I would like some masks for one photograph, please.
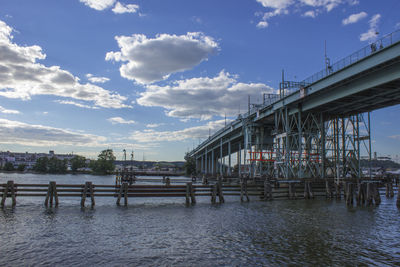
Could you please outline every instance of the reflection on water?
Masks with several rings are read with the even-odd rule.
[[[6,206],[0,213],[0,266],[43,265],[88,265],[119,266],[123,265],[158,266],[213,266],[258,265],[279,266],[286,265],[333,266],[382,265],[394,266],[400,264],[400,213],[395,206],[395,199],[382,198],[382,204],[378,207],[361,207],[347,208],[343,201],[334,201],[322,199],[307,201],[281,201],[261,202],[254,199],[249,203],[240,203],[239,198],[232,197],[224,204],[211,205],[208,198],[199,199],[199,203],[194,206],[186,207],[183,199],[156,200],[146,199],[130,199],[127,207],[115,205],[115,200],[111,198],[96,199],[96,205],[94,209],[87,207],[81,210],[78,199],[60,199],[60,208],[45,208],[41,199],[17,199],[17,205],[15,209]],[[113,177],[91,177],[72,176],[44,177],[30,174],[19,178],[27,182],[47,182],[51,179],[60,183],[73,178],[78,183],[85,181],[108,184],[113,181]]]

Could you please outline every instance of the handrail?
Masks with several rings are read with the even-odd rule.
[[[365,58],[375,53],[396,43],[400,41],[400,30],[398,30],[386,35],[377,41],[373,42],[357,51],[346,57],[338,61],[324,69],[316,73],[302,81],[307,84],[311,84],[316,82],[338,71],[347,67],[348,66],[360,61]]]

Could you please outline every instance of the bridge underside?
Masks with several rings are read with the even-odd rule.
[[[392,46],[322,79],[310,84],[298,91],[282,98],[276,102],[262,107],[253,113],[249,113],[218,133],[196,149],[191,154],[196,160],[197,173],[231,176],[251,175],[263,175],[276,178],[337,178],[370,176],[370,173],[363,173],[361,167],[361,156],[371,159],[371,143],[370,112],[377,109],[400,104],[400,42]]]

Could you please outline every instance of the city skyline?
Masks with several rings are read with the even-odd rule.
[[[256,103],[261,101],[263,93],[277,93],[283,68],[286,79],[300,81],[324,68],[325,40],[327,45],[327,55],[333,63],[391,32],[400,29],[400,19],[397,14],[400,3],[393,0],[382,3],[351,0],[298,1],[290,0],[279,1],[265,0],[239,1],[117,1],[113,0],[11,1],[5,0],[0,5],[0,113],[0,151],[39,152],[54,150],[60,153],[74,153],[94,159],[102,149],[112,148],[119,160],[122,156],[122,150],[134,151],[140,160],[143,153],[150,160],[183,160],[184,154],[247,109],[247,96]],[[398,155],[400,150],[399,105],[371,112],[373,150],[380,155]]]

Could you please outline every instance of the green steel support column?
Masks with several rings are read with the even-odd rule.
[[[219,159],[220,167],[219,165],[220,169],[220,174],[222,177],[223,173],[223,148],[222,150],[223,142],[221,137],[220,142],[220,152]]]
[[[321,155],[322,153],[321,158],[322,162],[321,165],[322,169],[321,172],[322,176],[321,178],[325,179],[326,177],[326,165],[325,167],[326,153],[325,149],[326,143],[326,137],[324,117],[322,113],[320,116],[321,134]]]
[[[339,137],[339,128],[338,118],[335,118],[335,130],[336,148],[336,166],[335,164],[337,182],[339,182],[340,174],[339,170],[340,160],[340,154]]]
[[[298,154],[299,152],[298,158],[299,162],[298,163],[298,178],[303,178],[302,165],[302,155],[303,151],[302,148],[303,144],[302,137],[303,128],[302,123],[302,118],[301,107],[299,107],[298,116]]]
[[[205,174],[203,173],[205,173],[204,168],[204,155],[201,155],[201,173]]]
[[[228,174],[230,177],[231,173],[231,141],[229,141],[228,144]]]
[[[345,117],[343,117],[341,118],[342,130],[341,128],[342,132],[342,166],[343,170],[342,171],[342,177],[345,178],[346,176],[346,167],[345,167],[347,163],[346,160],[346,139],[345,122]]]
[[[289,140],[290,142],[289,137],[289,127],[290,127],[288,119],[288,109],[289,108],[285,107],[285,128],[286,136],[285,153],[285,178],[289,178],[289,165],[290,157]]]
[[[243,159],[244,157],[244,162],[245,168],[247,167],[246,162],[247,157],[248,141],[248,128],[249,127],[245,126],[244,137],[244,154]]]
[[[209,168],[208,159],[208,150],[206,146],[205,151],[205,174],[208,174],[209,169],[207,168]]]
[[[212,149],[211,152],[211,174],[214,175],[215,173],[215,165],[214,167],[215,162],[214,153],[214,149]]]
[[[239,142],[238,157],[238,174],[240,178],[241,176],[241,142]]]
[[[371,180],[372,176],[371,171],[372,168],[371,163],[372,157],[372,153],[371,136],[370,119],[370,112],[368,112],[368,128],[369,144],[369,176]]]
[[[358,113],[355,117],[356,117],[356,129],[357,147],[357,152],[358,170],[358,178],[360,178],[362,177],[361,168],[360,148],[360,139],[359,118],[360,120],[359,115]]]

